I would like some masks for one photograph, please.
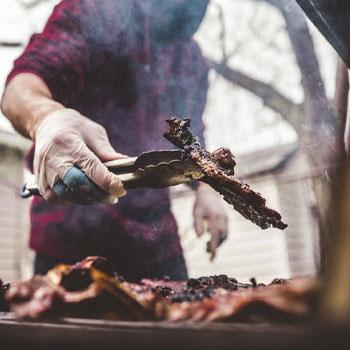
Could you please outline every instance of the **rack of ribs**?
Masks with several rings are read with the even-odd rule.
[[[191,120],[187,119],[183,120],[173,117],[166,120],[169,125],[169,131],[164,134],[164,137],[176,146],[183,150],[183,157],[192,159],[197,166],[202,170],[204,176],[201,180],[209,185],[223,196],[224,200],[233,206],[242,216],[251,221],[263,229],[267,229],[271,226],[282,230],[288,226],[282,222],[281,215],[276,211],[266,206],[266,200],[258,193],[254,191],[246,184],[234,177],[234,168],[236,164],[233,156],[229,149],[222,148],[212,153],[208,152],[201,146],[199,138],[189,130]]]
[[[144,279],[139,283],[128,283],[111,269],[104,257],[90,257],[75,265],[59,265],[43,276],[34,276],[31,280],[13,283],[5,294],[8,305],[18,318],[62,317],[67,316],[132,320],[163,320],[175,322],[184,321],[249,321],[256,320],[267,321],[294,320],[305,319],[311,315],[319,286],[318,280],[308,278],[293,280],[276,279],[267,285],[259,284],[253,279],[248,283],[242,283],[225,275],[192,278],[187,281],[152,280]]]

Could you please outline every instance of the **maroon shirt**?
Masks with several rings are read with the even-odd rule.
[[[142,152],[155,149],[168,149],[173,147],[161,136],[166,129],[165,118],[173,115],[191,118],[194,131],[202,137],[203,129],[201,118],[206,99],[208,68],[198,46],[188,33],[157,35],[154,24],[145,10],[150,4],[150,0],[64,0],[55,8],[43,32],[32,37],[22,56],[16,60],[8,81],[17,74],[24,72],[36,74],[47,84],[54,98],[68,108],[72,108],[105,127],[112,145],[117,151],[132,156],[138,155]],[[143,267],[161,263],[182,253],[175,220],[171,212],[168,189],[132,189],[114,206],[100,204],[89,206],[74,205],[67,207],[50,204],[40,198],[34,198],[31,209],[30,247],[37,252],[61,259],[80,259],[88,255],[103,255],[114,259],[120,273],[129,276],[142,271]],[[28,157],[32,164],[33,148]],[[193,31],[199,26],[193,25]]]

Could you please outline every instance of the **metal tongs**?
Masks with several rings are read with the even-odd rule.
[[[201,169],[190,159],[184,159],[182,151],[178,150],[162,150],[160,151],[151,151],[143,153],[137,157],[128,158],[111,161],[103,163],[108,169],[119,177],[123,184],[125,189],[131,189],[143,187],[154,188],[161,188],[189,182],[201,179],[204,175]],[[74,167],[68,171],[72,171],[72,179],[60,181],[55,185],[53,189],[55,193],[60,192],[75,191],[73,184],[75,173],[79,174],[83,173],[78,169]],[[22,187],[21,194],[21,198],[28,198],[34,195],[40,196],[35,180],[34,176]],[[90,191],[94,192],[97,187],[84,173],[84,187],[91,187]],[[79,178],[80,183],[83,180]]]

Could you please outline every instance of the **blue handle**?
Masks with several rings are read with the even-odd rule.
[[[52,189],[55,194],[59,197],[67,201],[79,204],[86,205],[92,204],[97,202],[101,202],[107,198],[109,194],[101,189],[85,175],[85,173],[78,168],[73,165],[67,172],[63,179],[58,182],[54,185]],[[28,198],[34,195],[41,195],[37,189],[28,189],[25,184],[22,188],[20,194],[22,198]]]
[[[53,192],[59,197],[65,200],[76,203],[86,205],[91,204],[102,201],[110,195],[101,189],[85,175],[85,173],[78,168],[74,166],[68,170],[62,181],[60,181],[53,186]]]

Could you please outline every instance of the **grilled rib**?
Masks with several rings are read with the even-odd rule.
[[[223,195],[225,201],[232,205],[242,216],[251,221],[261,228],[266,229],[272,226],[283,230],[288,226],[282,222],[281,215],[276,211],[266,206],[266,200],[258,193],[252,190],[249,185],[242,182],[233,176],[235,163],[232,154],[229,158],[227,150],[217,151],[212,154],[208,152],[201,146],[199,138],[189,130],[191,120],[187,119],[183,120],[173,117],[166,120],[170,127],[169,131],[163,136],[176,146],[183,149],[184,157],[192,159],[202,170],[205,176],[200,180],[208,184],[219,193]],[[232,166],[225,166],[227,164]]]

